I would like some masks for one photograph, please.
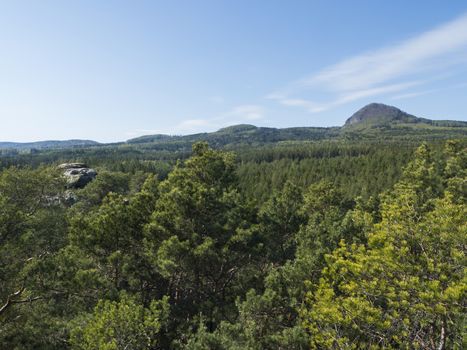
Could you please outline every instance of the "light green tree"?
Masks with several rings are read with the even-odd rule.
[[[413,348],[428,349],[465,348],[464,329],[467,285],[465,249],[467,242],[467,209],[464,196],[455,197],[449,188],[440,196],[440,178],[426,146],[421,146],[417,152],[416,159],[407,167],[403,179],[395,186],[394,191],[383,200],[381,213],[382,221],[375,225],[369,236],[367,245],[342,243],[332,254],[326,256],[327,265],[324,269],[316,291],[308,293],[306,305],[301,309],[304,327],[310,334],[312,348],[343,349],[360,349]],[[451,174],[448,182],[466,181],[463,171],[456,171],[457,175]]]
[[[75,320],[71,336],[72,349],[87,350],[130,350],[161,349],[157,339],[167,319],[169,311],[168,299],[164,298],[159,301],[154,301],[146,308],[138,303],[130,297],[123,295],[120,301],[100,301],[94,309],[94,311],[90,316]]]

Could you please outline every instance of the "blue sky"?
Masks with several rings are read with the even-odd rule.
[[[360,1],[228,0],[106,1],[42,1],[0,0],[0,141],[84,138],[105,142],[125,140],[139,135],[156,133],[183,134],[215,130],[228,125],[243,123],[275,127],[340,125],[357,109],[370,102],[381,102],[394,105],[415,115],[428,118],[467,120],[467,1],[444,1]]]

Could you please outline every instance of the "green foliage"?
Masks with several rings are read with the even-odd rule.
[[[268,262],[275,264],[282,264],[288,260],[293,259],[296,247],[296,234],[299,230],[301,225],[305,223],[306,217],[301,209],[303,205],[303,198],[302,191],[295,185],[288,181],[281,192],[277,192],[264,205],[259,212],[258,218],[259,222],[258,228],[265,247],[265,257]]]
[[[334,135],[337,130],[269,129],[245,125],[222,130],[210,136],[214,145],[236,150],[238,154],[209,148],[207,143],[191,143],[204,137],[143,139],[136,143],[63,150],[51,150],[0,158],[2,168],[12,163],[31,167],[7,167],[0,172],[0,347],[11,349],[251,349],[340,349],[381,348],[465,349],[465,341],[467,214],[467,155],[465,140],[426,143],[415,150],[416,138],[402,136],[402,125],[383,131],[365,129],[362,136],[351,130]],[[80,190],[67,191],[61,174],[54,170],[57,161],[81,160],[98,169],[97,179]],[[372,134],[386,135],[391,142],[371,141]],[[309,137],[335,137],[334,141],[302,141]],[[77,198],[74,204],[65,199],[70,195]],[[427,131],[409,129],[419,136]],[[397,140],[388,136],[398,132]]]
[[[56,172],[46,168],[41,168],[33,170],[28,168],[22,169],[12,167],[0,173],[0,337],[7,340],[10,348],[32,349],[36,343],[35,335],[52,343],[57,342],[56,337],[48,332],[40,332],[37,326],[38,316],[35,312],[46,309],[44,300],[51,295],[37,284],[37,271],[44,262],[52,258],[56,251],[66,244],[67,223],[65,217],[65,207],[59,202],[63,195],[64,183]]]
[[[348,224],[340,225],[350,205],[330,183],[322,182],[310,187],[304,198],[296,186],[288,184],[283,193],[274,195],[264,206],[260,212],[259,230],[266,237],[265,242],[268,271],[264,280],[264,290],[250,290],[243,301],[237,300],[239,316],[235,323],[223,322],[214,334],[207,334],[202,327],[191,341],[198,346],[204,342],[209,342],[223,349],[308,349],[309,337],[301,326],[297,311],[303,300],[306,292],[304,281],[313,270],[317,273],[321,270],[324,253],[333,251],[340,239],[345,238],[352,232]],[[293,247],[288,256],[284,256],[284,245],[288,248]]]
[[[112,192],[107,195],[98,209],[89,213],[75,215],[71,220],[70,235],[70,245],[76,247],[81,254],[92,260],[92,269],[98,271],[100,283],[106,286],[108,296],[114,295],[121,290],[139,292],[144,301],[148,297],[141,287],[146,281],[155,278],[149,267],[149,263],[145,257],[145,251],[143,243],[144,234],[143,233],[144,227],[149,221],[158,199],[158,181],[153,175],[146,179],[141,191],[130,197],[126,197]],[[82,271],[87,271],[89,267]]]
[[[128,349],[137,350],[154,349],[159,348],[157,338],[168,316],[169,310],[169,306],[167,298],[157,301],[152,301],[147,309],[127,296],[124,295],[119,302],[104,301],[100,301],[94,309],[92,315],[81,320],[76,320],[71,336],[71,341],[72,349],[87,350],[123,350]]]
[[[147,174],[139,173],[132,175],[127,173],[119,172],[100,171],[98,177],[84,188],[79,190],[75,191],[78,202],[74,209],[84,211],[88,211],[93,207],[100,205],[106,196],[110,193],[117,193],[123,195],[128,195],[139,191],[142,184],[147,176]]]
[[[382,203],[382,221],[376,225],[369,236],[367,245],[341,243],[339,248],[325,258],[327,264],[318,283],[316,292],[308,293],[306,306],[301,311],[305,320],[304,325],[310,334],[312,348],[421,348],[426,349],[463,348],[464,312],[467,288],[465,270],[466,261],[464,248],[467,241],[467,228],[466,224],[467,210],[464,197],[454,200],[448,189],[443,195],[438,189],[440,180],[426,146],[421,146],[417,151],[416,158],[406,169],[404,177]],[[447,175],[452,176],[449,170],[452,158],[448,163]]]
[[[234,159],[232,154],[215,151],[208,148],[206,144],[200,143],[193,147],[194,156],[183,164],[178,164],[166,181],[160,184],[160,196],[150,222],[146,227],[146,242],[147,255],[165,280],[164,295],[169,295],[173,306],[174,324],[180,323],[176,320],[189,318],[200,313],[204,314],[212,328],[220,321],[232,313],[235,297],[245,288],[243,278],[249,278],[241,273],[249,266],[252,259],[249,244],[251,237],[247,230],[251,223],[251,214],[249,208],[242,203],[241,197],[235,189]]]
[[[239,154],[242,161],[238,168],[241,189],[249,196],[263,202],[270,198],[272,190],[282,190],[285,183],[289,181],[300,187],[304,191],[311,185],[323,180],[331,183],[342,191],[344,196],[349,200],[361,195],[365,200],[371,196],[375,196],[394,185],[401,175],[401,170],[411,158],[414,150],[414,145],[409,143],[353,142],[328,142],[312,143],[294,143],[250,149],[240,149]]]

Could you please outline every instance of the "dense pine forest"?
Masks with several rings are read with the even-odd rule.
[[[411,348],[430,349],[461,349],[466,347],[465,318],[467,285],[465,276],[467,233],[467,156],[465,136],[457,140],[403,137],[385,140],[332,138],[310,141],[290,140],[250,144],[229,142],[212,147],[205,141],[171,145],[144,143],[42,150],[4,154],[1,158],[0,191],[0,344],[2,349],[371,349]],[[72,188],[57,165],[65,161],[83,162],[97,170],[96,178],[81,188]]]

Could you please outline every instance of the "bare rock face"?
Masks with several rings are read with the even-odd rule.
[[[382,124],[394,122],[398,122],[413,123],[425,121],[424,119],[416,117],[407,113],[402,111],[395,107],[379,103],[372,103],[365,106],[355,113],[345,122],[345,126],[353,125],[358,124]]]
[[[95,179],[97,173],[94,169],[87,167],[87,165],[83,163],[66,163],[58,165],[58,169],[63,170],[63,174],[67,180],[67,188],[72,188],[76,189],[85,187],[88,183]]]

